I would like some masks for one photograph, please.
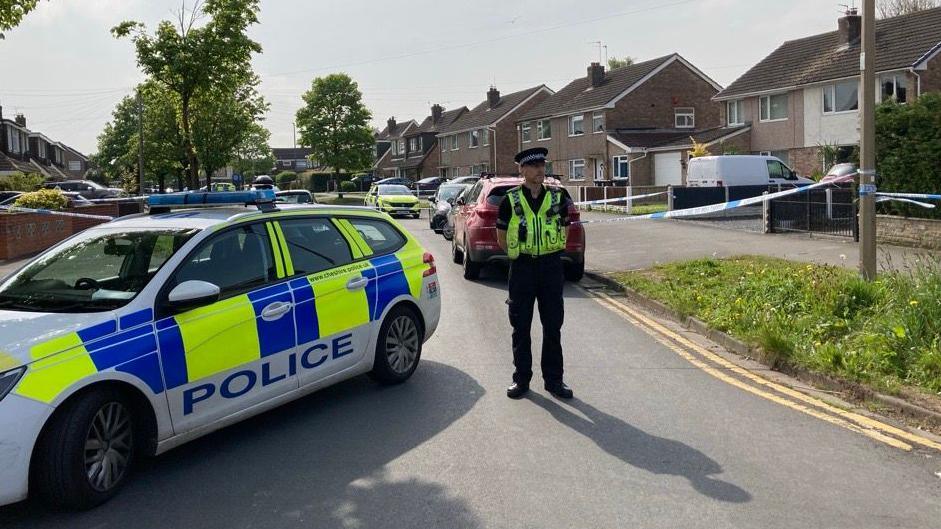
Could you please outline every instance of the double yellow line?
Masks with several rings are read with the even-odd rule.
[[[941,444],[932,440],[853,412],[847,411],[810,396],[764,378],[727,360],[721,356],[684,337],[634,309],[606,294],[588,290],[588,294],[599,303],[636,326],[701,370],[726,383],[778,404],[863,435],[880,442],[905,451],[911,451],[914,444],[941,451]],[[715,364],[717,368],[691,353],[697,353]]]

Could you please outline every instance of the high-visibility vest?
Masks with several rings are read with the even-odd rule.
[[[517,187],[508,191],[506,195],[512,206],[512,213],[507,232],[508,257],[515,260],[522,254],[536,257],[555,253],[566,249],[567,229],[561,216],[562,191],[547,187],[539,211],[534,213],[524,195],[523,187]]]

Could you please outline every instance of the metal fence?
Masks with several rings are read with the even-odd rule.
[[[633,197],[658,193],[665,193],[669,190],[668,186],[609,186],[605,187],[587,186],[565,186],[575,202],[583,202]],[[607,205],[597,205],[584,208],[589,209],[623,212],[630,213],[630,206],[657,204],[666,204],[668,200],[667,194],[635,200],[615,203]]]
[[[768,226],[770,233],[792,232],[815,233],[846,237],[851,237],[855,240],[859,241],[858,224],[858,208],[855,189],[847,187],[814,189],[814,190],[771,201],[768,206]]]

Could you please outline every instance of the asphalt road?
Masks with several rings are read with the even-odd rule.
[[[437,334],[426,344],[421,366],[409,383],[391,388],[377,387],[364,376],[198,440],[146,463],[119,497],[93,512],[56,515],[31,502],[0,509],[0,528],[17,528],[318,528],[728,528],[937,528],[941,519],[941,453],[919,448],[907,452],[736,387],[704,371],[600,303],[585,290],[571,286],[566,289],[566,378],[577,394],[570,404],[551,399],[538,384],[528,400],[510,401],[504,395],[512,373],[504,275],[490,270],[479,283],[465,282],[449,259],[448,243],[428,231],[425,220],[405,222],[437,257],[443,297],[443,319]]]

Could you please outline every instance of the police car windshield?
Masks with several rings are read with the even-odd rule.
[[[378,189],[378,194],[383,195],[410,195],[411,191],[405,186],[401,185],[380,185]]]
[[[100,228],[86,231],[70,241],[66,246],[36,260],[0,285],[0,310],[73,313],[110,311],[126,305],[146,286],[167,260],[195,234],[199,231],[194,229],[158,230]]]

